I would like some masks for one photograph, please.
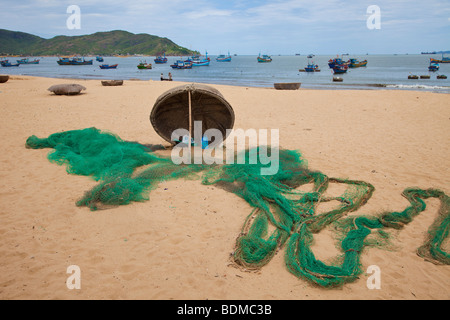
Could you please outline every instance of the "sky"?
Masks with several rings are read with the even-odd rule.
[[[110,0],[106,1],[88,0],[1,0],[0,29],[25,32],[47,38],[59,35],[84,35],[102,31],[123,30],[135,33],[145,33],[167,38],[184,47],[213,55],[226,53],[245,55],[269,54],[273,55],[314,54],[362,54],[419,53],[423,51],[433,51],[450,50],[450,0],[308,0],[190,0]],[[71,4],[80,7],[80,29],[68,29],[67,22],[73,12],[66,12]],[[375,5],[380,11],[367,10]]]

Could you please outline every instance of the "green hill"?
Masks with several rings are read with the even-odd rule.
[[[90,35],[74,36],[57,36],[50,39],[46,39],[30,34],[0,29],[0,54],[17,54],[33,56],[58,55],[99,55],[128,54],[157,55],[164,53],[167,55],[189,55],[196,52],[187,49],[176,44],[169,39],[147,34],[135,34],[128,32],[119,30],[106,32],[98,32]]]

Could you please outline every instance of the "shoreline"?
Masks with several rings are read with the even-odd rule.
[[[450,90],[450,86],[428,86],[422,83],[418,84],[405,85],[401,84],[396,85],[394,84],[363,84],[341,83],[311,84],[304,85],[302,82],[298,82],[302,85],[298,90],[334,90],[338,91],[343,90],[366,90],[370,91],[377,90],[387,90],[426,92],[445,94],[450,94],[450,91],[443,92],[438,90]],[[144,82],[149,81],[158,82],[160,80],[131,78],[127,79],[105,78],[81,77],[77,78],[71,77],[62,77],[23,75],[13,75],[5,73],[0,73],[0,75],[8,75],[11,80],[17,79],[18,80],[25,80],[33,78],[55,79],[77,81],[93,81],[112,80],[135,81],[140,81]],[[172,81],[170,82],[183,84],[184,83],[200,83],[208,85],[213,85],[237,87],[243,88],[247,87],[251,88],[272,89],[276,89],[272,86],[243,85],[224,83],[206,82],[200,82],[192,81],[194,82],[182,81]]]

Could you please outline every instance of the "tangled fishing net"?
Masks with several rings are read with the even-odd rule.
[[[261,175],[261,168],[268,165],[258,161],[255,165],[249,162],[208,166],[202,164],[176,165],[170,159],[157,155],[147,146],[134,142],[124,141],[112,133],[103,132],[94,128],[52,134],[44,140],[32,135],[25,143],[28,148],[51,148],[55,150],[48,155],[49,160],[60,165],[65,164],[69,173],[88,176],[100,182],[77,202],[77,206],[86,206],[94,210],[148,200],[148,193],[163,181],[178,179],[201,179],[203,184],[214,185],[233,193],[246,200],[253,209],[247,218],[237,239],[233,259],[238,266],[251,270],[263,267],[281,248],[285,247],[285,260],[288,270],[295,275],[323,287],[337,287],[355,280],[363,271],[361,265],[361,255],[365,247],[371,244],[369,234],[385,238],[389,229],[400,229],[426,208],[425,199],[436,198],[441,202],[438,217],[428,231],[428,240],[416,251],[422,258],[437,264],[450,264],[450,254],[442,249],[443,241],[448,237],[450,228],[450,201],[448,196],[440,190],[407,188],[402,194],[411,204],[401,212],[386,212],[377,216],[362,216],[344,217],[349,213],[357,210],[370,199],[375,188],[367,182],[331,178],[320,172],[310,170],[298,151],[279,150],[279,171],[273,175]],[[339,245],[343,255],[335,263],[327,264],[317,259],[312,251],[313,235],[333,224],[343,235]],[[326,191],[331,183],[346,185],[346,190],[340,197],[326,197]],[[317,209],[318,204],[335,200],[339,205],[330,211],[318,214]],[[300,191],[299,187],[309,184],[314,185],[311,191]],[[251,152],[259,153],[258,149],[244,151],[247,160]]]

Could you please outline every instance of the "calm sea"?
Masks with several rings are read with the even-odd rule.
[[[300,82],[302,88],[319,89],[396,89],[430,91],[445,93],[450,93],[450,79],[436,79],[437,75],[442,74],[450,76],[450,64],[440,64],[440,70],[436,72],[428,72],[430,57],[440,59],[442,55],[423,55],[345,55],[343,59],[355,58],[359,60],[368,60],[367,67],[351,69],[345,74],[341,75],[343,82],[337,83],[332,81],[333,75],[327,64],[328,60],[335,57],[330,55],[315,56],[309,60],[306,55],[296,56],[272,56],[273,61],[269,63],[257,63],[257,56],[238,55],[232,57],[232,62],[216,62],[216,56],[210,56],[211,62],[209,66],[201,66],[183,70],[172,69],[170,65],[182,57],[168,57],[168,64],[155,64],[152,57],[104,57],[104,64],[118,64],[118,68],[105,70],[98,68],[101,63],[94,60],[94,64],[89,66],[58,66],[56,57],[35,57],[41,59],[39,65],[22,65],[18,67],[0,68],[0,73],[12,75],[24,75],[59,78],[92,79],[116,79],[125,80],[129,79],[154,80],[159,80],[162,72],[166,78],[170,71],[175,81],[192,82],[241,86],[272,87],[275,82]],[[307,73],[298,71],[307,66],[308,62],[313,62],[320,66],[321,72]],[[140,61],[145,61],[153,65],[152,70],[140,70],[136,67]],[[430,79],[408,80],[409,74],[422,75],[431,75]],[[10,62],[14,63],[18,58],[9,58]]]

